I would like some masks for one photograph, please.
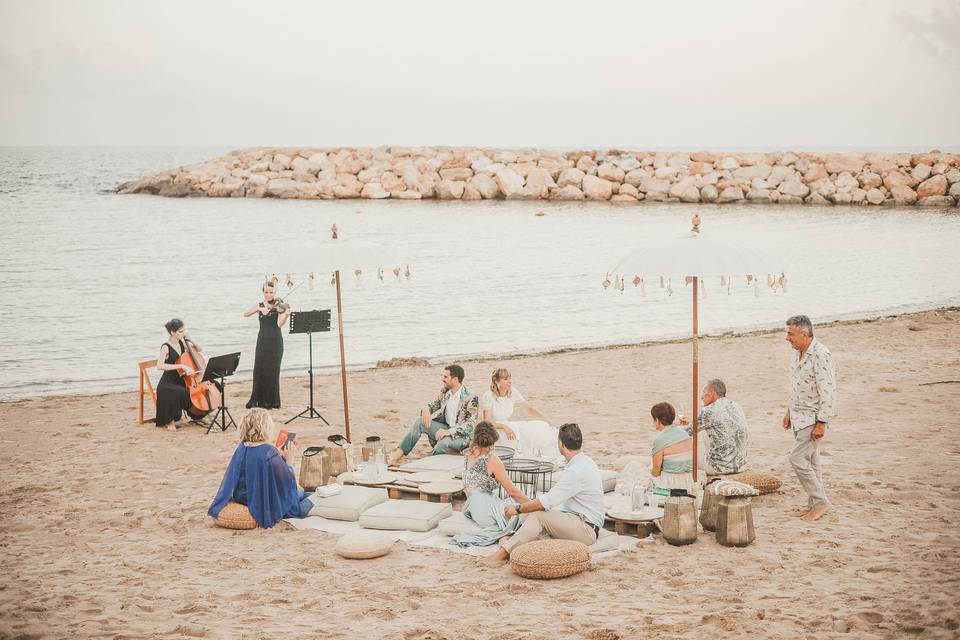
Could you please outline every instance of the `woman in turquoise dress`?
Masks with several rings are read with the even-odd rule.
[[[683,489],[693,494],[696,489],[696,484],[693,480],[692,438],[685,429],[673,423],[676,417],[675,409],[667,401],[654,405],[651,409],[652,425],[658,432],[651,448],[651,472],[656,486],[668,489]]]
[[[512,483],[501,460],[490,452],[499,437],[494,424],[484,420],[476,425],[472,441],[465,455],[464,489],[467,497],[462,513],[485,529],[479,534],[456,534],[451,542],[461,547],[492,545],[505,535],[513,534],[519,525],[519,516],[507,518],[504,512],[504,506],[526,502],[528,497]],[[497,494],[501,486],[511,500],[501,499]]]

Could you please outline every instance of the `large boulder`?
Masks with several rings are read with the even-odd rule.
[[[839,155],[832,155],[827,158],[825,165],[827,173],[835,173],[849,172],[855,174],[861,171],[865,163],[864,159],[854,156],[841,154]]]
[[[571,185],[579,188],[585,175],[585,173],[579,169],[571,167],[563,170],[559,175],[556,181],[558,187],[572,186]]]
[[[473,172],[470,168],[462,167],[453,167],[451,168],[446,168],[440,169],[439,174],[443,180],[454,181],[467,181],[473,176]]]
[[[713,184],[705,184],[700,190],[700,199],[704,202],[714,202],[718,199],[719,195],[716,186]]]
[[[866,201],[871,204],[875,205],[879,205],[883,203],[885,199],[884,193],[877,188],[870,188],[866,193]]]
[[[718,203],[730,203],[743,201],[744,197],[743,190],[739,187],[731,186],[724,189],[720,194],[717,200]]]
[[[466,184],[464,181],[443,179],[436,187],[436,193],[438,198],[446,200],[460,199],[464,192]]]
[[[383,188],[382,184],[378,182],[370,182],[365,184],[361,191],[361,197],[368,199],[382,199],[389,198],[391,194]]]
[[[939,196],[946,195],[948,190],[948,181],[944,175],[935,175],[922,182],[917,188],[917,194],[918,198],[926,198],[932,196]],[[926,165],[917,165],[921,167]]]
[[[791,180],[780,183],[777,189],[782,194],[802,198],[808,195],[811,189],[806,185],[798,181]]]
[[[897,205],[913,205],[917,200],[917,193],[912,189],[904,184],[896,184],[889,188],[892,198]]]
[[[597,169],[597,163],[592,157],[584,155],[577,159],[576,168],[588,175],[589,174],[596,175]]]
[[[910,172],[912,177],[919,182],[921,182],[925,180],[931,175],[932,169],[930,165],[921,163],[916,165]]]
[[[497,198],[500,194],[500,190],[496,181],[490,174],[484,173],[479,173],[468,181],[469,186],[477,190],[483,199],[492,199]]]
[[[266,196],[278,198],[292,199],[298,197],[298,183],[291,179],[278,178],[269,181],[266,187]]]
[[[726,156],[720,160],[720,164],[716,167],[721,170],[734,170],[740,168],[740,162],[735,158],[731,156]]]
[[[498,171],[494,177],[500,191],[508,198],[519,193],[523,189],[525,182],[524,177],[509,169],[505,168]]]
[[[647,177],[642,180],[638,188],[640,192],[649,193],[658,193],[666,196],[670,188],[671,184],[669,180],[661,179],[653,177]]]
[[[610,181],[591,175],[587,175],[583,177],[582,186],[582,190],[586,198],[590,200],[609,200],[612,195],[614,183]]]
[[[622,156],[613,162],[614,164],[626,173],[639,168],[641,165],[640,161],[636,158],[632,156]]]
[[[740,168],[733,171],[733,175],[738,179],[748,181],[758,178],[767,178],[770,174],[772,170],[771,166],[765,163],[760,163],[749,166]]]
[[[917,181],[911,176],[901,171],[898,170],[890,172],[884,177],[883,184],[892,193],[893,186],[902,186],[913,187],[917,185]]]
[[[571,185],[567,185],[551,191],[550,200],[569,201],[585,200],[585,195],[581,190],[575,186]]]
[[[602,163],[597,169],[597,177],[613,182],[620,183],[624,180],[625,173],[622,169],[611,163]]]
[[[639,190],[635,186],[628,183],[619,184],[619,188],[617,192],[619,194],[629,195],[635,198],[639,195]]]
[[[863,189],[868,190],[881,186],[883,183],[882,177],[877,173],[870,171],[866,171],[858,175],[858,182]]]
[[[952,197],[945,195],[940,195],[938,196],[929,196],[918,199],[916,204],[920,206],[947,207],[952,207],[956,203]]]
[[[690,160],[694,163],[704,163],[712,165],[716,159],[716,155],[704,152],[694,152],[689,155]]]
[[[541,167],[537,167],[527,171],[525,187],[534,187],[542,189],[544,197],[549,189],[558,185],[554,180],[549,171]]]
[[[649,172],[644,169],[635,169],[626,173],[624,177],[624,182],[632,185],[638,187],[645,178],[651,177]]]
[[[808,185],[817,181],[828,178],[828,173],[825,167],[821,164],[811,163],[809,168],[803,174],[802,181]]]

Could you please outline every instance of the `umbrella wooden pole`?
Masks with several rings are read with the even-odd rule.
[[[698,470],[698,391],[699,387],[698,382],[699,353],[698,342],[698,277],[694,277],[693,282],[693,385],[692,393],[693,395],[692,404],[693,408],[692,417],[693,432],[692,436],[693,440],[692,444],[693,464],[693,479],[696,483]]]
[[[348,443],[352,443],[350,433],[349,410],[347,383],[345,364],[344,338],[342,314],[340,270],[336,270],[335,275],[336,293],[338,317],[338,327],[341,371],[345,432],[345,436]]]

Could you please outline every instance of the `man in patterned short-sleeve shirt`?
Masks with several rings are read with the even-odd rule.
[[[825,435],[828,422],[836,413],[837,391],[835,366],[830,350],[813,336],[813,327],[809,318],[803,314],[788,318],[786,339],[795,351],[791,359],[788,409],[783,419],[783,430],[793,429],[794,445],[790,455],[790,461],[803,488],[808,495],[807,507],[793,513],[807,521],[819,520],[828,510],[830,505],[825,495],[820,460],[820,441]]]

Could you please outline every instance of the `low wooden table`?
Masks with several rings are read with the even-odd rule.
[[[664,517],[662,508],[655,508],[645,507],[643,511],[634,513],[628,510],[629,496],[613,496],[606,494],[611,498],[605,499],[606,525],[611,525],[613,530],[620,535],[629,535],[644,538],[657,530],[654,520]]]

